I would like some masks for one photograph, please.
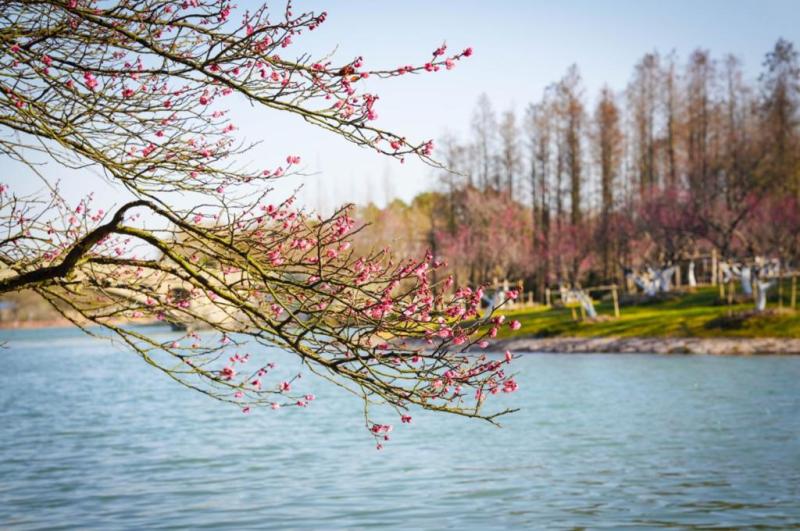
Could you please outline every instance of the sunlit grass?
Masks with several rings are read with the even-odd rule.
[[[595,306],[600,318],[596,321],[573,321],[572,312],[569,308],[557,308],[547,309],[543,307],[503,311],[506,316],[521,321],[522,327],[515,332],[503,326],[498,337],[506,338],[524,336],[550,337],[555,336],[676,337],[800,337],[800,312],[789,308],[789,285],[787,280],[783,291],[784,301],[783,310],[778,311],[777,290],[773,288],[767,311],[762,315],[753,314],[754,305],[750,302],[728,305],[720,302],[717,288],[702,288],[693,293],[684,293],[672,299],[648,303],[621,305],[620,319],[613,318],[613,305],[611,301],[596,302]]]

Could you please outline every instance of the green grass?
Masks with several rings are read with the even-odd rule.
[[[784,309],[778,312],[777,287],[771,290],[767,310],[764,314],[753,314],[754,306],[753,302],[729,305],[719,302],[718,287],[702,288],[693,293],[683,293],[671,299],[620,306],[620,319],[613,319],[613,305],[611,300],[594,303],[600,319],[596,321],[573,321],[571,309],[565,308],[547,309],[543,307],[503,311],[507,318],[520,320],[522,327],[515,332],[504,326],[498,336],[502,338],[525,336],[549,337],[554,336],[577,337],[583,336],[652,337],[800,337],[800,311],[789,310],[789,284],[787,280],[783,289]]]

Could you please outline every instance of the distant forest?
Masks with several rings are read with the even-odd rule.
[[[501,279],[525,280],[528,286],[539,288],[557,283],[593,285],[622,280],[623,269],[687,261],[715,250],[719,257],[747,261],[759,256],[781,259],[786,266],[797,263],[800,245],[800,69],[797,49],[783,38],[765,56],[759,77],[747,80],[737,56],[716,57],[700,48],[683,61],[673,54],[646,53],[634,66],[629,85],[619,92],[607,86],[591,97],[586,94],[578,67],[573,65],[519,116],[512,111],[496,114],[487,95],[481,96],[473,113],[469,138],[445,137],[437,143],[438,158],[454,172],[440,171],[435,185],[408,204],[396,200],[381,210],[370,204],[360,214],[371,224],[363,245],[384,242],[405,253],[419,253],[429,249],[446,262],[458,281],[477,285]]]

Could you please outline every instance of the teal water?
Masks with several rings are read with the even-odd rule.
[[[319,397],[309,408],[254,412],[249,415],[179,386],[131,354],[70,330],[3,332],[8,347],[0,351],[0,528],[25,529],[289,528],[318,529],[386,527],[407,529],[588,528],[800,527],[800,357],[741,357],[617,355],[527,355],[515,361],[521,391],[502,399],[523,409],[498,429],[478,421],[415,412],[412,425],[396,427],[392,441],[379,453],[364,432],[359,401],[323,382],[305,378],[305,386]],[[292,357],[276,352],[274,356],[288,372],[299,368]]]

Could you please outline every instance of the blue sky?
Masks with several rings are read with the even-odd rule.
[[[299,39],[283,55],[307,51],[328,52],[337,49],[336,56],[343,61],[362,54],[368,67],[390,67],[426,61],[431,51],[445,40],[454,51],[471,45],[476,53],[454,70],[390,80],[368,80],[370,90],[382,95],[377,107],[380,125],[416,139],[438,138],[446,131],[464,135],[468,129],[470,114],[479,95],[486,91],[498,111],[512,107],[519,110],[541,95],[543,88],[560,77],[571,63],[577,63],[584,78],[588,104],[599,87],[605,82],[618,91],[626,86],[634,63],[647,51],[676,52],[683,59],[696,47],[708,48],[717,57],[730,52],[742,57],[747,77],[756,78],[764,55],[780,36],[800,44],[800,1],[780,0],[561,1],[351,0],[334,2],[296,0],[294,10],[328,10],[329,18],[318,30]],[[349,144],[298,119],[271,111],[253,110],[241,101],[233,106],[233,116],[245,137],[264,142],[247,156],[256,164],[267,166],[289,154],[300,154],[309,177],[280,182],[276,188],[283,194],[301,184],[306,187],[299,197],[309,206],[328,208],[346,201],[364,202],[369,199],[382,203],[387,193],[407,199],[433,184],[430,169],[416,162],[402,165]],[[8,164],[0,164],[6,174],[0,181],[23,185],[23,175],[8,175]],[[114,192],[98,186],[100,197],[112,198]],[[256,3],[252,0],[239,0],[241,9]],[[90,178],[79,178],[82,185],[90,186]]]
[[[780,36],[800,44],[800,2],[796,1],[585,1],[396,1],[354,0],[330,2],[296,1],[296,9],[327,9],[330,15],[324,26],[297,44],[325,52],[338,45],[339,58],[364,55],[367,66],[390,67],[422,60],[445,39],[453,50],[472,45],[476,54],[451,71],[378,82],[370,86],[382,96],[378,106],[381,125],[415,138],[439,138],[445,131],[467,134],[470,114],[480,93],[487,92],[497,111],[512,107],[520,111],[573,63],[578,63],[587,88],[587,104],[604,82],[618,90],[626,86],[635,62],[646,52],[656,50],[664,53],[674,50],[683,58],[697,47],[709,48],[716,57],[730,52],[742,57],[747,76],[757,78],[763,56]],[[303,197],[310,206],[327,206],[349,200],[382,202],[386,195],[385,182],[390,182],[390,192],[407,199],[433,183],[429,170],[420,164],[401,165],[356,148],[326,134],[308,131],[304,124],[291,119],[286,131],[296,133],[280,139],[279,145],[294,140],[309,170],[320,173],[308,179]],[[251,136],[251,130],[243,122],[244,132]]]

